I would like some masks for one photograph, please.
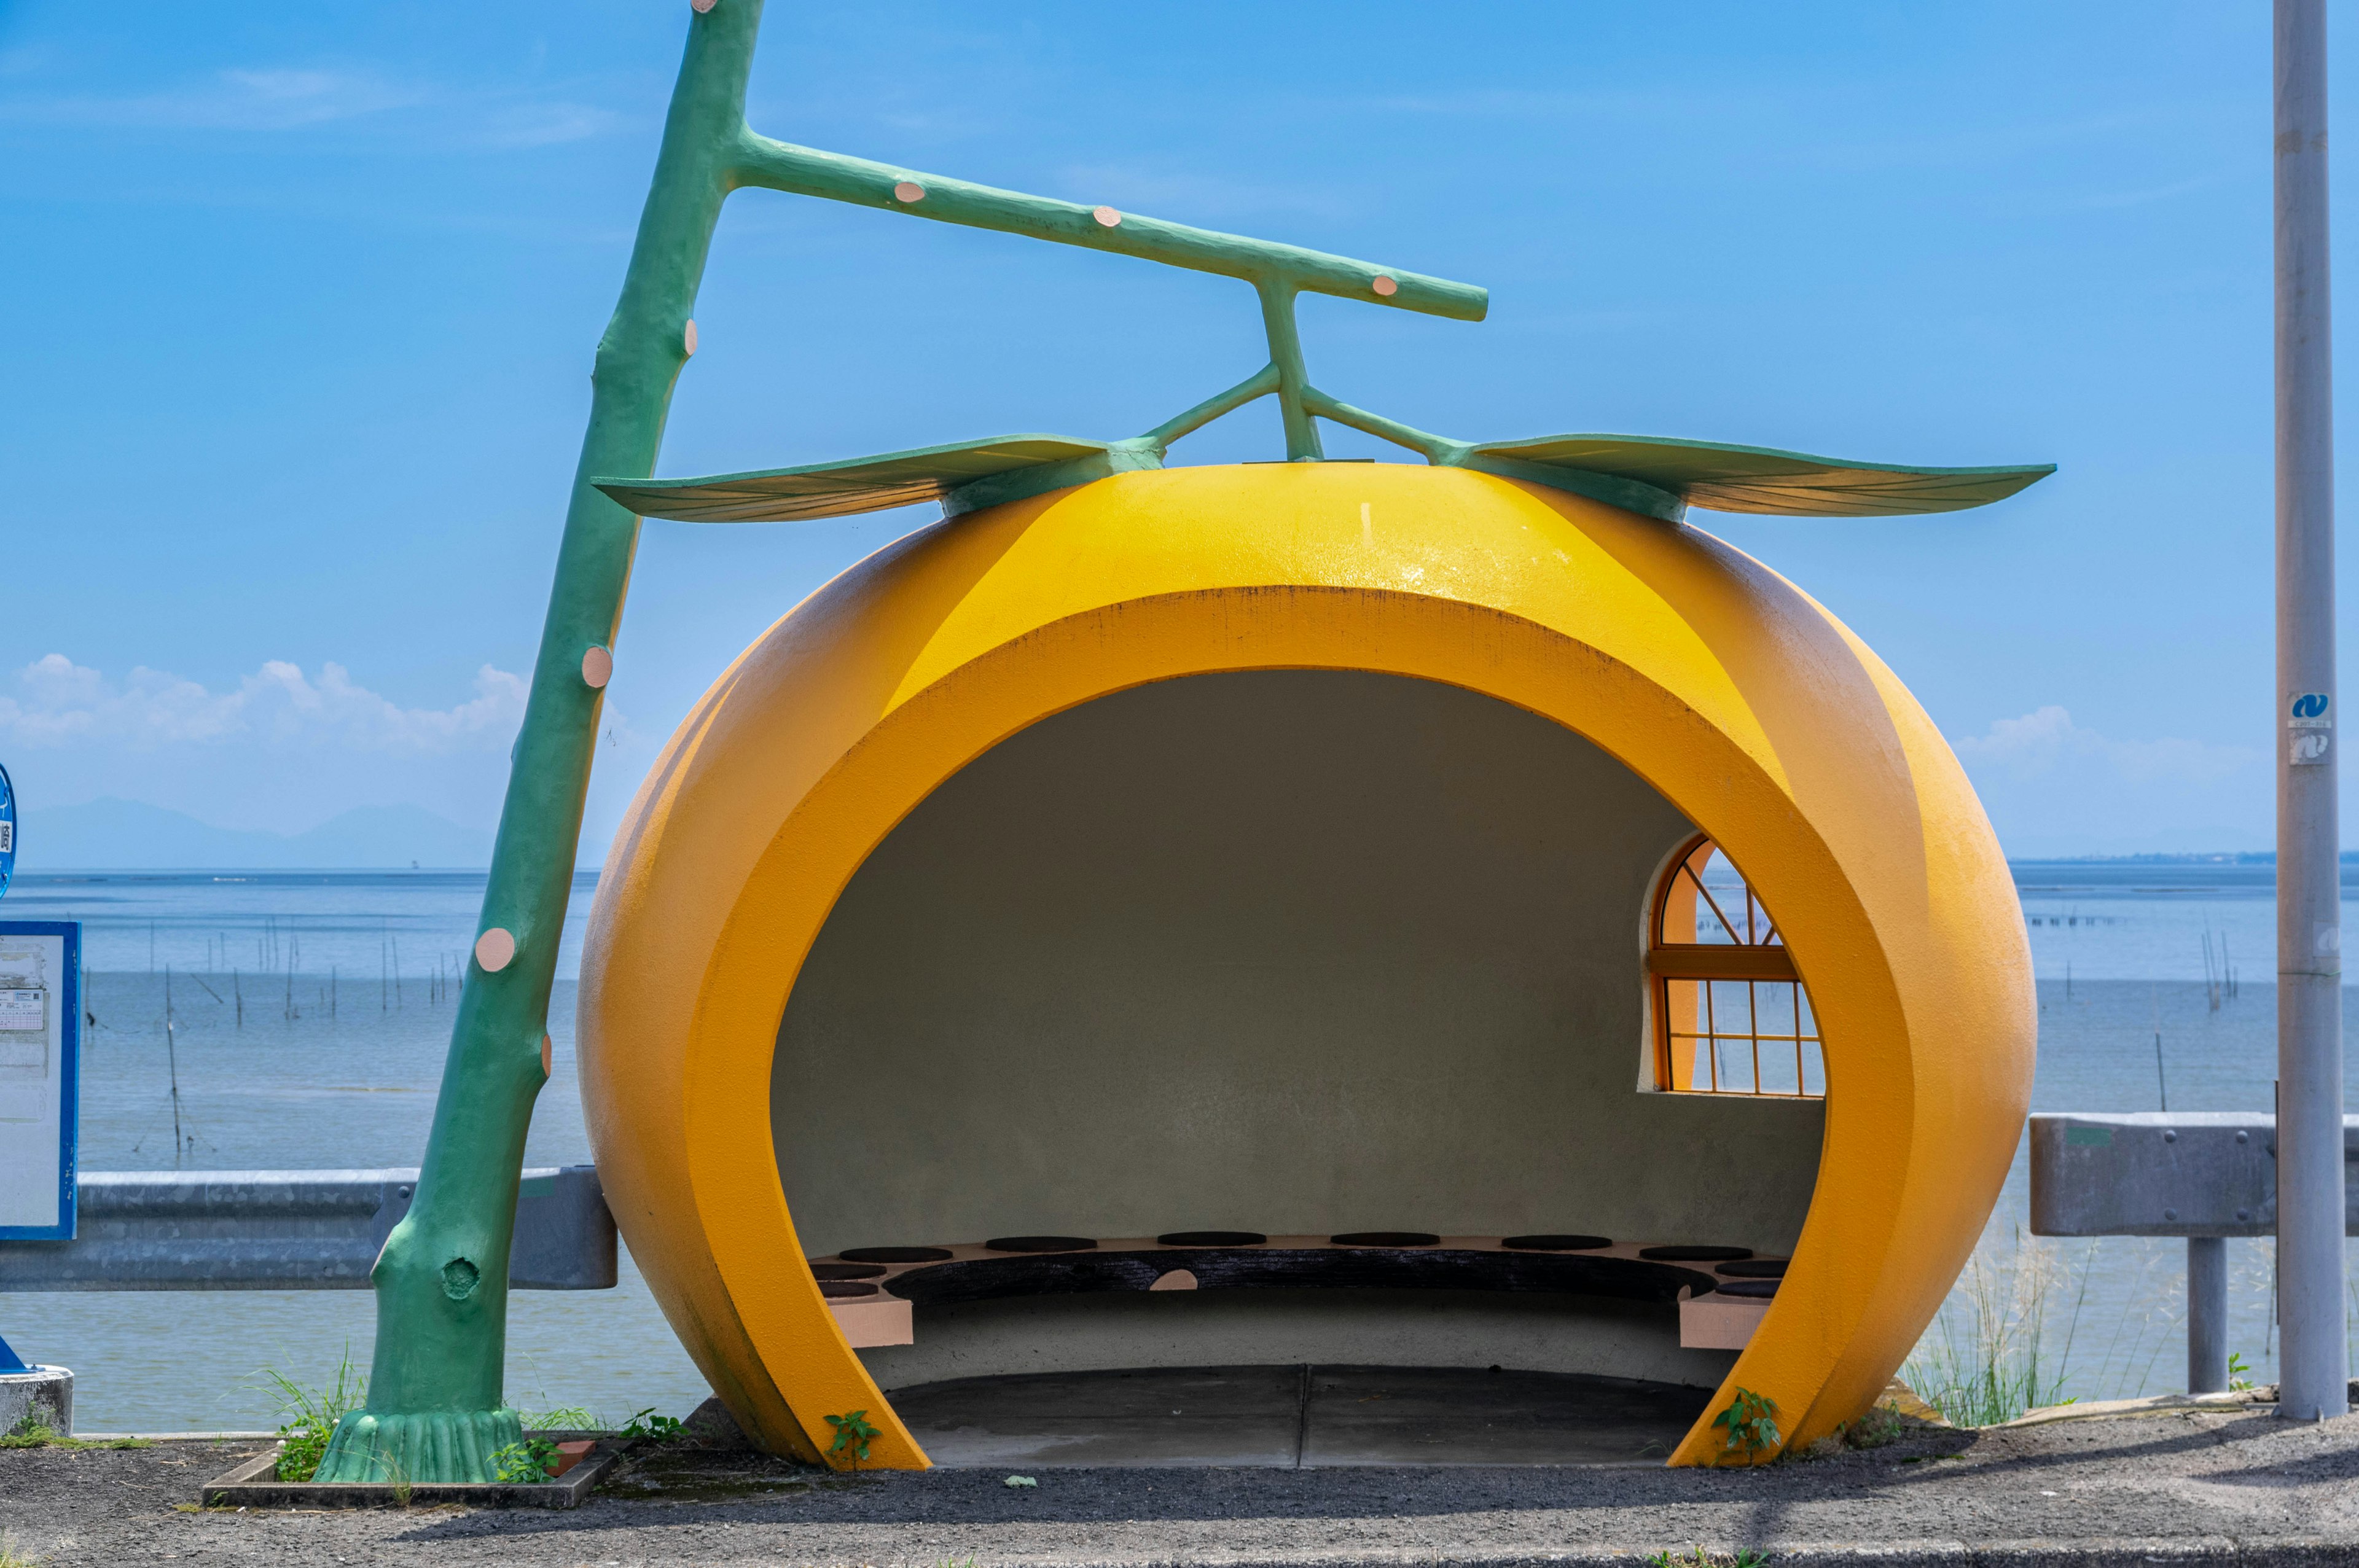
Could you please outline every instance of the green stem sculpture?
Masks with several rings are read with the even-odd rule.
[[[586,482],[594,475],[651,474],[675,382],[691,350],[690,316],[714,226],[734,177],[745,85],[760,16],[760,0],[726,0],[694,20],[619,302],[596,351],[592,403],[479,925],[414,1203],[389,1237],[373,1271],[378,1324],[367,1407],[341,1420],[317,1476],[321,1481],[479,1481],[492,1478],[491,1453],[522,1438],[518,1416],[502,1399],[508,1262],[525,1140],[535,1098],[546,1079],[545,1025],[599,720],[604,659],[621,616],[640,520]]]

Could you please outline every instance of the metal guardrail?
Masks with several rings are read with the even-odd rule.
[[[2106,1115],[2045,1113],[2029,1118],[2030,1229],[2035,1235],[2179,1237],[2188,1240],[2188,1357],[2190,1393],[2216,1392],[2228,1387],[2226,1238],[2274,1236],[2277,1218],[2275,1118],[2267,1113],[2156,1113]],[[2345,1233],[2359,1234],[2359,1188],[2354,1185],[2354,1162],[2359,1162],[2359,1117],[2344,1118]]]
[[[412,1169],[82,1173],[77,1183],[78,1235],[71,1241],[0,1241],[0,1292],[366,1289],[371,1268],[389,1232],[408,1209],[419,1171]],[[509,1273],[511,1288],[560,1290],[612,1289],[617,1281],[617,1234],[592,1165],[527,1169],[522,1174]]]

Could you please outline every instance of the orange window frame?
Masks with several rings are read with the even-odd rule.
[[[1708,835],[1699,834],[1681,846],[1657,883],[1649,912],[1646,964],[1652,1024],[1655,1087],[1661,1091],[1723,1094],[1753,1098],[1820,1098],[1824,1090],[1810,1091],[1803,1054],[1805,1044],[1821,1045],[1821,1078],[1823,1085],[1823,1048],[1817,1033],[1804,1033],[1803,1019],[1816,1016],[1794,963],[1768,913],[1746,883],[1742,926],[1723,908],[1700,874],[1718,848]],[[1756,989],[1748,989],[1747,1028],[1723,1032],[1712,1013],[1714,983],[1771,984],[1791,987],[1793,1034],[1761,1034]],[[1764,1041],[1778,1045],[1790,1040],[1795,1053],[1795,1090],[1764,1089],[1760,1055]],[[1751,1088],[1722,1087],[1718,1077],[1722,1042],[1748,1041],[1754,1056]],[[1700,905],[1708,908],[1733,943],[1696,942]],[[1693,1082],[1696,1042],[1706,1045],[1712,1080],[1704,1086]],[[1676,1044],[1683,1038],[1691,1044],[1683,1064]],[[1698,1028],[1698,1000],[1706,1015]]]

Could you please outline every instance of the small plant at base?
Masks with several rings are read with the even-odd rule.
[[[59,1433],[37,1414],[28,1414],[0,1439],[0,1448],[37,1448],[48,1446],[59,1441]]]
[[[27,1449],[53,1447],[69,1451],[81,1451],[97,1449],[120,1450],[141,1449],[152,1446],[151,1440],[135,1436],[95,1441],[77,1439],[60,1433],[38,1415],[28,1413],[13,1430],[0,1436],[0,1449]],[[6,1568],[5,1562],[0,1562],[0,1568]]]
[[[274,1474],[277,1480],[292,1482],[312,1481],[341,1416],[364,1405],[368,1378],[354,1368],[348,1352],[342,1357],[332,1382],[321,1390],[306,1389],[273,1367],[261,1371],[275,1394],[281,1421],[277,1430],[283,1447]]]
[[[855,1473],[859,1463],[869,1458],[869,1444],[874,1438],[882,1434],[881,1430],[868,1423],[864,1409],[843,1415],[827,1415],[822,1418],[836,1430],[835,1439],[829,1450],[829,1454],[849,1454]]]
[[[635,1413],[620,1433],[625,1441],[649,1441],[658,1444],[666,1444],[680,1440],[685,1435],[682,1422],[678,1419],[655,1413],[654,1407],[648,1407]]]
[[[11,1533],[0,1532],[0,1568],[38,1568],[41,1560],[23,1548],[16,1536]]]
[[[1731,1406],[1716,1418],[1712,1425],[1728,1429],[1723,1450],[1743,1453],[1751,1460],[1764,1452],[1777,1450],[1783,1439],[1775,1419],[1779,1410],[1773,1399],[1738,1387]]]
[[[2247,1375],[2252,1370],[2239,1353],[2232,1353],[2228,1362],[2229,1388],[2233,1390],[2249,1390],[2255,1386]]]
[[[1709,1552],[1700,1545],[1682,1554],[1668,1550],[1651,1554],[1645,1560],[1650,1568],[1766,1568],[1769,1559],[1762,1552],[1753,1549],[1743,1549],[1733,1554]]]
[[[531,1437],[521,1443],[507,1445],[495,1451],[490,1456],[496,1481],[503,1484],[538,1484],[549,1480],[558,1454],[556,1444],[545,1438]]]
[[[1842,1434],[1845,1445],[1854,1449],[1871,1449],[1883,1446],[1900,1438],[1907,1431],[1908,1418],[1903,1411],[1890,1404],[1877,1404],[1857,1422],[1845,1426]]]

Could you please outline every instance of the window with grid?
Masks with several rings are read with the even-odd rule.
[[[1823,1061],[1814,1011],[1775,923],[1743,877],[1708,838],[1693,840],[1676,860],[1656,892],[1647,958],[1654,1025],[1655,1083],[1658,1090],[1818,1098],[1824,1094]]]

